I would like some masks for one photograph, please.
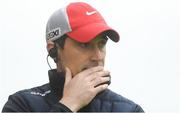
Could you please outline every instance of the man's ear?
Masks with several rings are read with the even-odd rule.
[[[51,41],[47,41],[47,43],[46,47],[48,52],[51,51],[49,50],[55,47],[55,43]]]
[[[58,55],[57,51],[58,53],[55,43],[51,41],[47,41],[47,46],[48,56],[49,56],[53,59],[56,64],[57,62],[58,58],[57,60],[58,56]]]

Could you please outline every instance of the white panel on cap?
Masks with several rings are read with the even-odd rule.
[[[71,31],[71,29],[67,13],[66,8],[67,7],[63,8],[62,8],[58,10],[53,13],[48,21],[46,28],[46,40],[50,40],[53,41],[59,38],[65,34]]]
[[[69,20],[67,12],[67,7],[65,7],[64,9],[63,7],[64,14],[67,21],[68,27],[68,29],[69,27],[68,32],[72,31]]]

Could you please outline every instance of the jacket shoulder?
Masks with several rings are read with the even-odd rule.
[[[6,112],[13,111],[18,111],[22,112],[27,111],[32,111],[32,109],[37,109],[34,107],[38,106],[39,107],[38,103],[39,104],[40,103],[42,104],[46,102],[43,102],[46,95],[48,95],[51,91],[48,84],[46,84],[41,86],[40,86],[29,89],[22,90],[15,93],[9,96],[8,100],[4,106],[2,111],[4,112],[8,111]],[[42,106],[44,106],[43,104]]]

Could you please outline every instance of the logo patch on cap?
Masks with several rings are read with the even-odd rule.
[[[60,37],[61,35],[61,31],[60,27],[58,28],[52,29],[51,31],[47,33],[47,39],[50,40],[48,39],[53,40],[54,40]]]
[[[94,14],[98,12],[96,11],[88,12],[87,10],[86,15],[88,15],[89,16]]]

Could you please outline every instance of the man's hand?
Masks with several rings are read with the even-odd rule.
[[[106,82],[110,80],[109,74],[109,72],[103,70],[103,67],[99,66],[96,67],[90,68],[79,73],[72,78],[72,76],[71,72],[69,68],[66,68],[65,82],[64,87],[63,96],[61,100],[59,101],[62,103],[72,110],[74,112],[78,111],[78,110],[86,105],[100,92],[108,88],[108,84],[103,84],[102,83]],[[102,85],[98,85],[100,84],[102,84]],[[95,87],[96,86],[98,87]]]

